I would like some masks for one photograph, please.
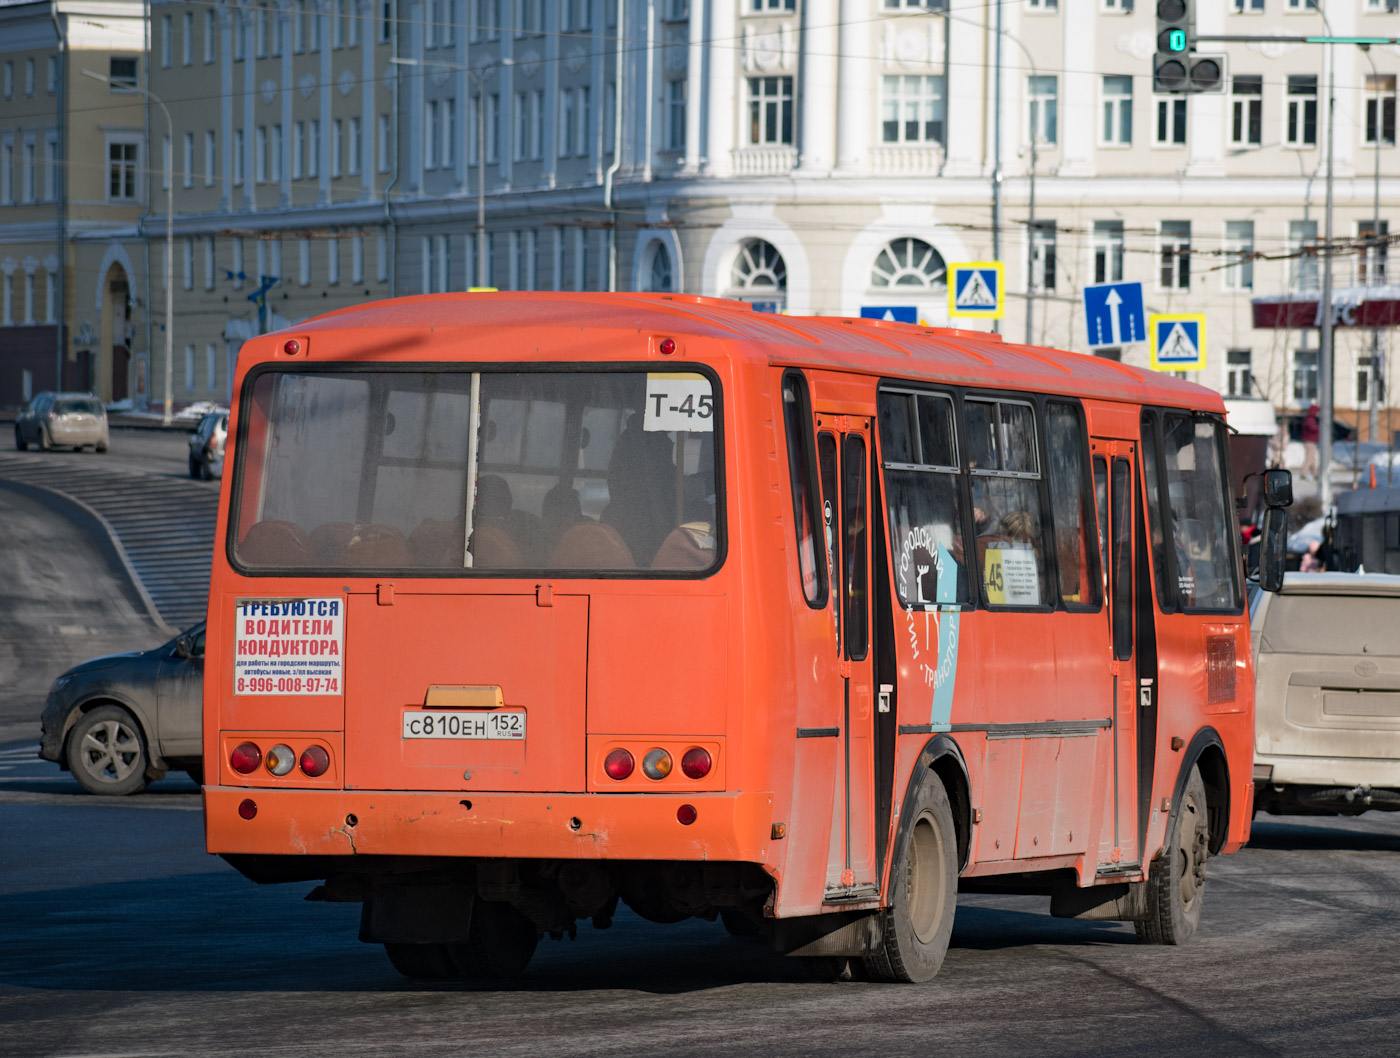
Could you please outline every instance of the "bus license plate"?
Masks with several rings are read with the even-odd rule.
[[[526,727],[526,714],[522,711],[494,711],[486,712],[407,710],[403,715],[403,739],[524,740]]]

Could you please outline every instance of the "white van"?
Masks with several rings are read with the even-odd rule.
[[[1400,810],[1400,575],[1348,573],[1287,574],[1278,594],[1259,592],[1252,601],[1251,626],[1256,675],[1255,810],[1275,814],[1355,815],[1370,809]]]

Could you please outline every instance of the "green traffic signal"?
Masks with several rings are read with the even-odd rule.
[[[1182,29],[1171,29],[1167,36],[1167,50],[1174,53],[1184,52],[1187,48],[1187,33]]]

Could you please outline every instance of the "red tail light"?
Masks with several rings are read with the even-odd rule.
[[[604,770],[614,780],[624,780],[632,774],[635,766],[634,758],[628,750],[621,748],[617,748],[610,752],[605,759]]]
[[[681,769],[688,778],[695,779],[703,778],[710,772],[712,765],[712,760],[708,751],[700,747],[693,747],[684,754],[681,761]]]
[[[255,802],[251,799],[245,799],[238,805],[238,812],[241,818],[245,820],[252,820],[256,815],[258,810]]]
[[[301,770],[310,777],[317,777],[323,774],[328,770],[330,762],[329,755],[323,747],[316,745],[308,747],[301,755],[300,760]]]
[[[246,742],[235,747],[230,756],[230,765],[234,771],[246,775],[256,771],[262,761],[262,753],[260,747],[254,743]]]
[[[677,820],[683,825],[690,825],[694,823],[698,817],[697,809],[693,806],[688,804],[682,804],[677,810]]]

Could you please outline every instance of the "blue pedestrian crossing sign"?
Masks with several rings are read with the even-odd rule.
[[[980,317],[1000,320],[1004,314],[1004,266],[1002,262],[973,262],[948,265],[949,316]]]
[[[1149,317],[1149,331],[1151,339],[1151,366],[1154,371],[1200,371],[1206,366],[1206,320],[1204,314],[1181,313],[1177,314],[1154,314]]]
[[[1088,345],[1092,348],[1125,345],[1143,341],[1147,338],[1146,316],[1141,282],[1116,282],[1089,285],[1083,288],[1083,296],[1087,329]]]
[[[901,322],[912,324],[917,324],[919,320],[918,306],[910,305],[883,306],[863,306],[859,312],[862,318]]]

